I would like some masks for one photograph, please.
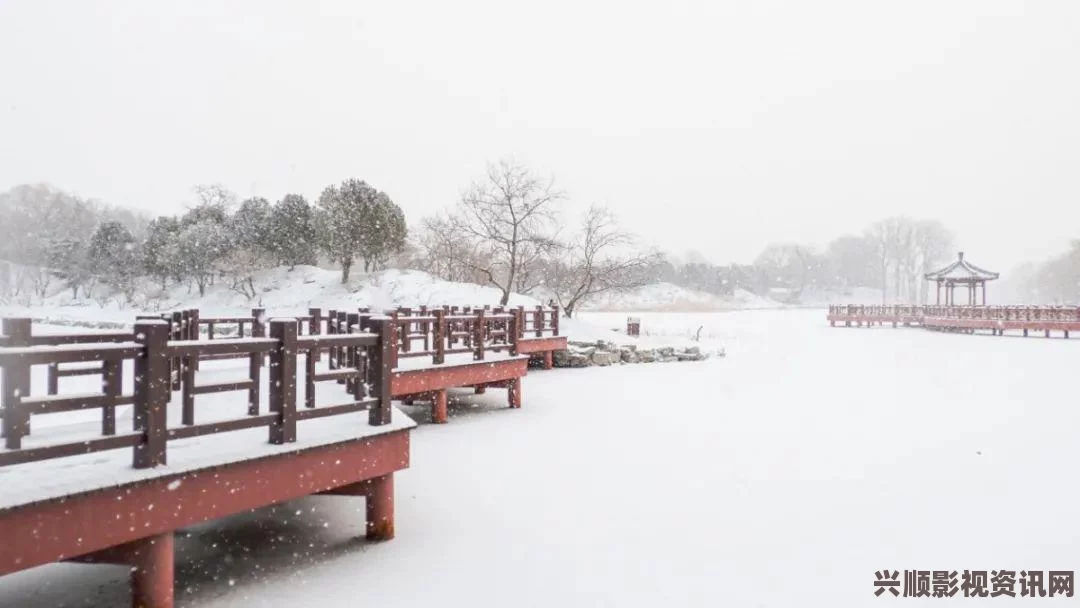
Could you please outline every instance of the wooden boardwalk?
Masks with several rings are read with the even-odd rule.
[[[409,466],[409,432],[416,424],[393,406],[391,400],[431,400],[434,421],[446,422],[447,390],[505,388],[511,409],[522,406],[522,383],[531,355],[550,364],[551,352],[566,347],[566,338],[558,335],[558,309],[439,308],[398,309],[387,313],[310,310],[306,316],[271,319],[260,308],[243,317],[205,317],[191,310],[138,319],[133,331],[34,336],[29,319],[4,319],[0,345],[0,411],[4,449],[0,449],[0,512],[0,575],[58,561],[124,564],[131,568],[133,606],[172,606],[173,589],[173,533],[185,526],[312,494],[365,496],[367,538],[380,541],[393,538],[393,473]],[[71,424],[48,424],[59,417]],[[78,392],[60,391],[76,384]]]
[[[1080,307],[1052,306],[1012,306],[872,305],[831,305],[828,310],[827,319],[832,326],[865,327],[886,325],[897,326],[918,326],[934,330],[965,333],[986,331],[994,335],[1005,335],[1006,331],[1018,332],[1025,336],[1034,332],[1050,338],[1053,332],[1059,332],[1062,337],[1069,338],[1071,332],[1080,331]]]

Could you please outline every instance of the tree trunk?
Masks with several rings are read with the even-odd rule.
[[[576,306],[576,302],[571,302],[562,308],[563,312],[567,318],[572,318],[573,311],[574,311]]]
[[[500,306],[507,306],[508,304],[510,293],[509,287],[502,290],[502,295],[500,299]]]
[[[342,275],[341,284],[347,284],[349,279],[352,264],[352,260],[342,260]]]

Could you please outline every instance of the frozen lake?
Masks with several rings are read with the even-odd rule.
[[[377,546],[363,542],[363,499],[312,497],[192,529],[178,542],[177,600],[181,606],[657,606],[864,606],[898,600],[906,606],[933,605],[930,599],[874,598],[875,570],[1076,570],[1080,565],[1074,470],[1080,458],[1075,382],[1080,340],[938,334],[918,329],[830,329],[821,310],[641,315],[645,334],[686,337],[700,331],[705,345],[725,347],[728,357],[701,362],[531,372],[524,382],[524,410],[510,411],[501,390],[452,405],[449,426],[423,425],[414,432],[412,468],[397,477],[397,540]],[[125,569],[108,566],[52,565],[0,579],[0,606],[118,606],[128,602]],[[626,313],[586,315],[607,326],[623,326]],[[1009,605],[1007,598],[963,599],[963,605]],[[426,408],[413,408],[421,423],[427,420]]]

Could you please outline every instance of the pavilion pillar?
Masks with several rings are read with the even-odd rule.
[[[941,304],[941,281],[939,280],[940,281],[936,281],[936,304],[939,305]]]
[[[982,305],[986,307],[986,281],[982,281],[981,285],[982,289]]]

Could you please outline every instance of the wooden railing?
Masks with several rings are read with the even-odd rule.
[[[297,319],[276,319],[268,322],[269,337],[170,340],[171,324],[159,319],[138,319],[130,341],[108,341],[122,336],[113,334],[98,342],[63,343],[59,337],[47,336],[54,343],[34,344],[29,319],[4,319],[0,339],[0,410],[5,450],[0,450],[0,466],[128,447],[133,448],[133,466],[140,469],[166,463],[166,441],[262,426],[269,427],[269,443],[280,444],[295,441],[297,421],[369,409],[368,423],[376,426],[390,423],[390,385],[394,324],[388,318],[368,318],[362,330],[339,336],[299,335]],[[83,409],[102,409],[102,437],[29,448],[22,445],[23,438],[30,434],[31,415]],[[31,370],[35,365],[56,366],[71,363],[100,363],[104,379],[101,393],[36,396],[31,393]],[[196,423],[195,395],[240,390],[248,391],[248,416],[232,420]],[[194,361],[220,355],[250,358],[249,377],[245,381],[198,386],[194,383]],[[172,428],[167,426],[166,410],[170,400],[170,361],[178,361],[185,380],[181,397],[181,426]],[[315,407],[315,382],[341,379],[349,384],[350,402],[335,405]],[[343,367],[332,374],[315,374],[313,354],[332,349],[345,353],[351,367]],[[269,356],[269,413],[259,412],[258,390],[263,356]],[[296,408],[297,358],[304,353],[307,369],[303,411]],[[116,430],[115,407],[130,404],[134,406],[133,428],[129,433]],[[134,361],[133,394],[123,395],[122,369],[126,360]]]
[[[905,317],[951,319],[966,319],[1008,321],[1061,321],[1076,322],[1080,321],[1080,307],[1074,306],[985,306],[903,305],[829,305],[829,315],[836,316],[869,317]]]
[[[448,313],[451,307],[429,309],[424,308],[415,310],[407,308],[390,311],[390,321],[393,326],[393,367],[397,367],[399,359],[430,356],[433,364],[445,364],[447,356],[471,352],[473,360],[484,360],[489,352],[505,352],[516,356],[522,318],[518,312],[490,312],[482,308],[457,314]],[[372,313],[363,308],[360,313],[347,313],[343,311],[329,311],[327,316],[326,335],[339,335],[367,322]],[[347,357],[335,349],[330,349],[328,357],[331,370],[348,363]]]
[[[511,315],[517,314],[516,333],[518,340],[559,335],[559,307],[509,308],[495,307],[420,306],[416,308],[400,307],[383,313],[398,320],[394,366],[398,359],[429,355],[434,363],[443,363],[447,355],[473,352],[475,360],[484,360],[484,352],[510,350],[509,328]],[[169,341],[209,340],[214,341],[267,337],[267,314],[264,308],[253,308],[249,316],[209,317],[201,315],[199,309],[186,309],[158,315],[139,315],[138,320],[164,320],[169,323]],[[193,378],[203,361],[229,359],[249,359],[249,379],[230,383],[234,390],[247,390],[253,413],[259,404],[258,368],[264,363],[265,353],[247,353],[240,350],[215,350],[211,353],[193,353],[184,360],[177,356],[171,357],[169,363],[172,390],[181,391],[184,402],[190,404],[196,395],[225,391],[225,385],[196,386]],[[310,308],[307,315],[295,316],[298,336],[339,335],[374,314],[367,308],[358,308],[356,313],[337,310],[323,312],[321,308]],[[130,330],[93,333],[33,336],[29,341],[15,341],[11,346],[58,345],[109,342],[132,342],[135,336]],[[70,365],[50,365],[47,373],[48,395],[56,395],[59,390],[59,378],[72,376],[105,375],[104,365],[100,361]],[[331,368],[336,370],[347,349],[341,345],[313,350],[314,363],[320,361],[324,351],[329,353]],[[435,313],[441,310],[446,322],[438,335],[444,336],[445,344],[435,339]],[[475,339],[476,315],[485,314],[480,341]],[[350,325],[349,314],[355,314],[356,320]]]

